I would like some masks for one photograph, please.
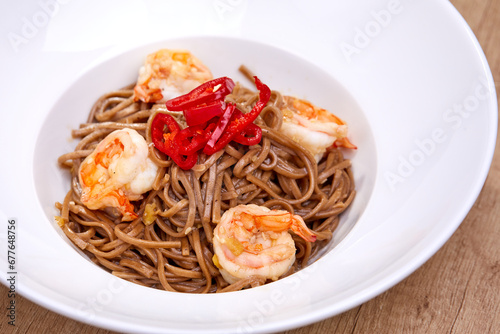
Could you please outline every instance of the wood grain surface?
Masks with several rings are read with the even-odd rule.
[[[497,148],[489,175],[481,193],[469,214],[451,238],[433,257],[414,273],[393,288],[360,306],[344,313],[305,327],[287,331],[286,334],[326,333],[344,334],[348,333],[500,333],[500,207],[497,202],[500,197],[500,151],[497,138]],[[499,95],[500,73],[500,0],[451,0],[451,2],[465,18],[477,37],[486,55],[496,81],[497,96]],[[61,316],[18,296],[16,326],[9,326],[4,315],[0,320],[0,333],[61,333],[84,334],[110,334],[110,331],[90,326]],[[8,290],[0,284],[1,308],[5,310]]]

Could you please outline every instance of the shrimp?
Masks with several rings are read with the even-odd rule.
[[[347,138],[348,127],[346,123],[336,116],[324,109],[315,106],[307,101],[288,96],[284,96],[284,106],[282,107],[283,117],[283,122],[281,130],[283,133],[309,150],[314,156],[318,163],[328,148],[340,146],[353,149],[357,148]]]
[[[193,56],[190,52],[182,50],[173,50],[163,49],[147,56],[144,66],[140,67],[137,83],[134,89],[134,101],[153,102],[161,103],[178,96],[189,92],[201,84],[205,82],[213,79],[211,72],[200,60]]]
[[[79,182],[82,189],[81,200],[84,205],[93,210],[110,207],[117,209],[122,215],[122,221],[129,221],[138,217],[131,202],[142,198],[142,194],[151,190],[158,168],[148,156],[148,147],[145,139],[135,130],[125,128],[111,133],[100,142],[92,153],[84,159],[79,169]]]
[[[294,241],[288,230],[290,229],[306,241],[314,242],[316,238],[314,232],[309,229],[301,217],[282,210],[271,210],[266,207],[249,204],[247,205],[239,205],[226,211],[214,231],[213,245],[215,254],[214,263],[219,269],[224,279],[229,283],[233,283],[243,278],[253,275],[265,277],[272,280],[276,280],[288,271],[294,262],[296,250]]]

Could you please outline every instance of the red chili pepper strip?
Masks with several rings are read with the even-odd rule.
[[[260,127],[253,123],[249,124],[247,128],[233,138],[233,142],[234,141],[241,144],[249,146],[256,145],[261,142],[262,136],[262,130]]]
[[[208,81],[194,89],[190,92],[167,101],[165,106],[172,111],[181,111],[195,107],[218,100],[224,99],[226,95],[232,92],[235,85],[234,81],[227,77],[223,77]]]
[[[195,126],[206,122],[216,116],[220,115],[225,111],[226,105],[223,100],[219,100],[206,105],[194,108],[187,109],[183,111],[184,117],[185,115],[186,123],[190,126]]]
[[[160,113],[158,113],[153,120],[151,126],[151,130],[152,140],[155,147],[162,152],[168,155],[169,147],[172,140],[164,139],[164,135],[173,137],[181,130],[179,125],[171,115]],[[163,132],[168,129],[167,133]]]
[[[172,159],[181,169],[185,170],[189,170],[197,163],[198,159],[198,153],[190,154],[192,155],[187,155],[185,156],[174,152],[173,155],[169,155]]]
[[[171,115],[160,113],[158,113],[152,121],[151,129],[152,141],[156,148],[168,156],[183,170],[190,170],[196,163],[199,155],[196,153],[188,155],[180,155],[176,137],[181,130],[180,127],[176,121]],[[169,132],[164,132],[166,130]]]
[[[259,99],[249,113],[244,114],[238,113],[234,113],[232,118],[220,137],[214,142],[211,137],[203,152],[210,155],[223,149],[234,137],[242,132],[250,124],[256,119],[269,100],[270,99],[271,91],[268,86],[264,84],[254,75],[256,87],[259,91]]]
[[[223,114],[220,118],[205,147],[203,151],[206,155],[211,155],[217,152],[213,150],[216,143],[218,139],[222,136],[230,121],[236,109],[237,110],[235,104],[228,104]]]
[[[209,139],[211,135],[212,130],[216,127],[216,123],[211,123],[205,127],[201,125],[193,126],[188,127],[180,131],[176,136],[178,148],[179,153],[185,155],[190,155],[196,153],[204,148]]]

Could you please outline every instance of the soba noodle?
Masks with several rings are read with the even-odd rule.
[[[316,235],[318,241],[311,243],[293,234],[297,250],[295,263],[283,277],[300,270],[321,253],[339,223],[339,215],[349,206],[355,194],[354,183],[349,160],[345,160],[340,149],[330,149],[318,164],[312,155],[299,144],[280,134],[282,115],[280,109],[284,102],[280,92],[273,91],[269,102],[256,122],[264,131],[260,145],[248,147],[233,142],[223,150],[211,156],[201,154],[197,166],[185,172],[152,145],[149,124],[157,112],[170,113],[164,106],[133,101],[133,85],[104,95],[93,106],[87,122],[72,132],[73,137],[81,139],[74,151],[61,156],[57,162],[71,171],[71,187],[63,202],[55,204],[61,213],[57,219],[67,237],[95,263],[118,277],[144,286],[173,291],[195,293],[227,292],[265,284],[266,280],[260,277],[252,276],[232,284],[225,281],[212,261],[214,253],[212,245],[213,231],[225,210],[240,204],[252,203],[275,209],[283,209],[301,216]],[[121,222],[119,216],[108,210],[89,210],[80,201],[81,191],[78,181],[78,167],[103,138],[113,131],[121,128],[133,128],[145,137],[149,146],[149,156],[159,167],[152,190],[145,194],[143,199],[134,203],[138,218],[130,222]],[[238,84],[227,99],[236,103],[240,110],[249,111],[258,99],[258,94]],[[145,211],[156,208],[153,223],[145,222]],[[175,118],[180,113],[172,112]]]

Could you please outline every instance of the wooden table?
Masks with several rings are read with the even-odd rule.
[[[500,206],[495,205],[500,197],[500,145],[498,145],[490,172],[483,189],[473,208],[451,239],[426,263],[409,277],[388,291],[358,307],[339,315],[303,328],[287,331],[286,334],[324,333],[500,333]],[[497,96],[499,96],[500,64],[500,0],[451,0],[472,28],[485,52],[497,84]],[[47,310],[19,296],[17,297],[17,327],[8,326],[5,315],[0,320],[0,333],[43,333],[108,334],[113,332],[83,324]],[[7,289],[0,284],[1,307],[4,311]]]

